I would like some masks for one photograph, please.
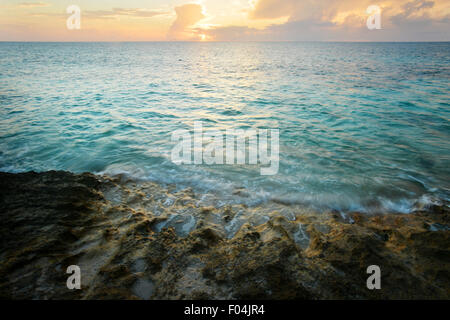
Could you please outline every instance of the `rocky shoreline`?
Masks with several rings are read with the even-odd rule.
[[[342,215],[337,212],[313,212],[303,208],[274,203],[259,207],[240,205],[209,206],[192,189],[178,190],[173,186],[161,186],[155,183],[130,181],[123,177],[111,177],[50,171],[44,173],[0,174],[0,298],[5,299],[450,299],[450,211],[447,203],[422,209],[410,214],[379,214],[370,216],[355,212]],[[71,265],[80,265],[82,290],[68,290],[66,268]],[[381,269],[381,290],[368,290],[366,268],[377,264]]]

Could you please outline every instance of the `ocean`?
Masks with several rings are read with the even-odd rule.
[[[183,42],[139,43],[4,43],[0,44],[0,171],[11,172],[62,170],[112,175],[122,174],[137,181],[151,181],[194,190],[206,196],[213,195],[221,204],[242,202],[250,206],[270,201],[305,205],[320,210],[409,213],[419,206],[448,201],[450,194],[450,43],[353,43],[277,42],[197,43]],[[192,131],[195,121],[201,121],[205,129],[225,131],[229,129],[279,129],[279,168],[276,175],[261,176],[258,165],[238,165],[174,164],[171,157],[173,131],[183,129]]]

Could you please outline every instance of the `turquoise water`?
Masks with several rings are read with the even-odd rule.
[[[287,203],[301,203],[321,209],[410,212],[417,201],[428,202],[449,199],[450,189],[450,84],[450,43],[148,43],[0,43],[0,170],[9,172],[59,170],[115,174],[124,172],[134,178],[176,184],[181,187],[190,186],[206,194],[219,194],[223,201],[245,201],[250,204],[273,199]],[[192,129],[193,121],[202,121],[204,127],[222,130],[228,129],[271,128],[280,129],[280,167],[277,176],[260,176],[259,166],[215,165],[177,166],[171,162],[170,153],[174,145],[170,135],[177,129]],[[245,188],[244,196],[232,195],[238,188]]]

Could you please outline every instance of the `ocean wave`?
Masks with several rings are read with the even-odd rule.
[[[141,182],[153,182],[165,185],[174,185],[177,190],[191,188],[206,198],[210,196],[208,204],[220,207],[230,204],[244,204],[252,207],[271,202],[288,206],[302,206],[319,212],[330,210],[344,213],[349,212],[358,212],[370,214],[381,213],[401,213],[406,214],[421,210],[426,210],[434,206],[444,205],[449,199],[440,199],[435,194],[425,193],[419,196],[406,198],[388,198],[384,196],[374,194],[370,196],[362,197],[353,196],[343,193],[322,193],[312,194],[307,192],[288,195],[270,192],[261,188],[244,187],[240,184],[224,179],[220,179],[210,175],[206,177],[201,169],[194,170],[180,174],[175,170],[164,172],[149,172],[141,168],[126,166],[114,165],[96,174],[119,178],[124,182],[130,181]]]

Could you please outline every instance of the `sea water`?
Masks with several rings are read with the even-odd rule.
[[[418,203],[431,203],[450,199],[450,43],[304,43],[300,42],[186,43],[0,43],[0,171],[12,172],[58,170],[107,174],[125,174],[137,180],[149,180],[181,187],[191,187],[206,196],[213,194],[226,202],[243,201],[250,205],[272,200],[284,203],[304,204],[319,209],[374,211],[411,212]],[[178,165],[171,162],[172,132],[181,129],[192,130],[195,121],[201,121],[205,129],[279,129],[279,169],[276,175],[262,177],[259,167],[252,165]]]

